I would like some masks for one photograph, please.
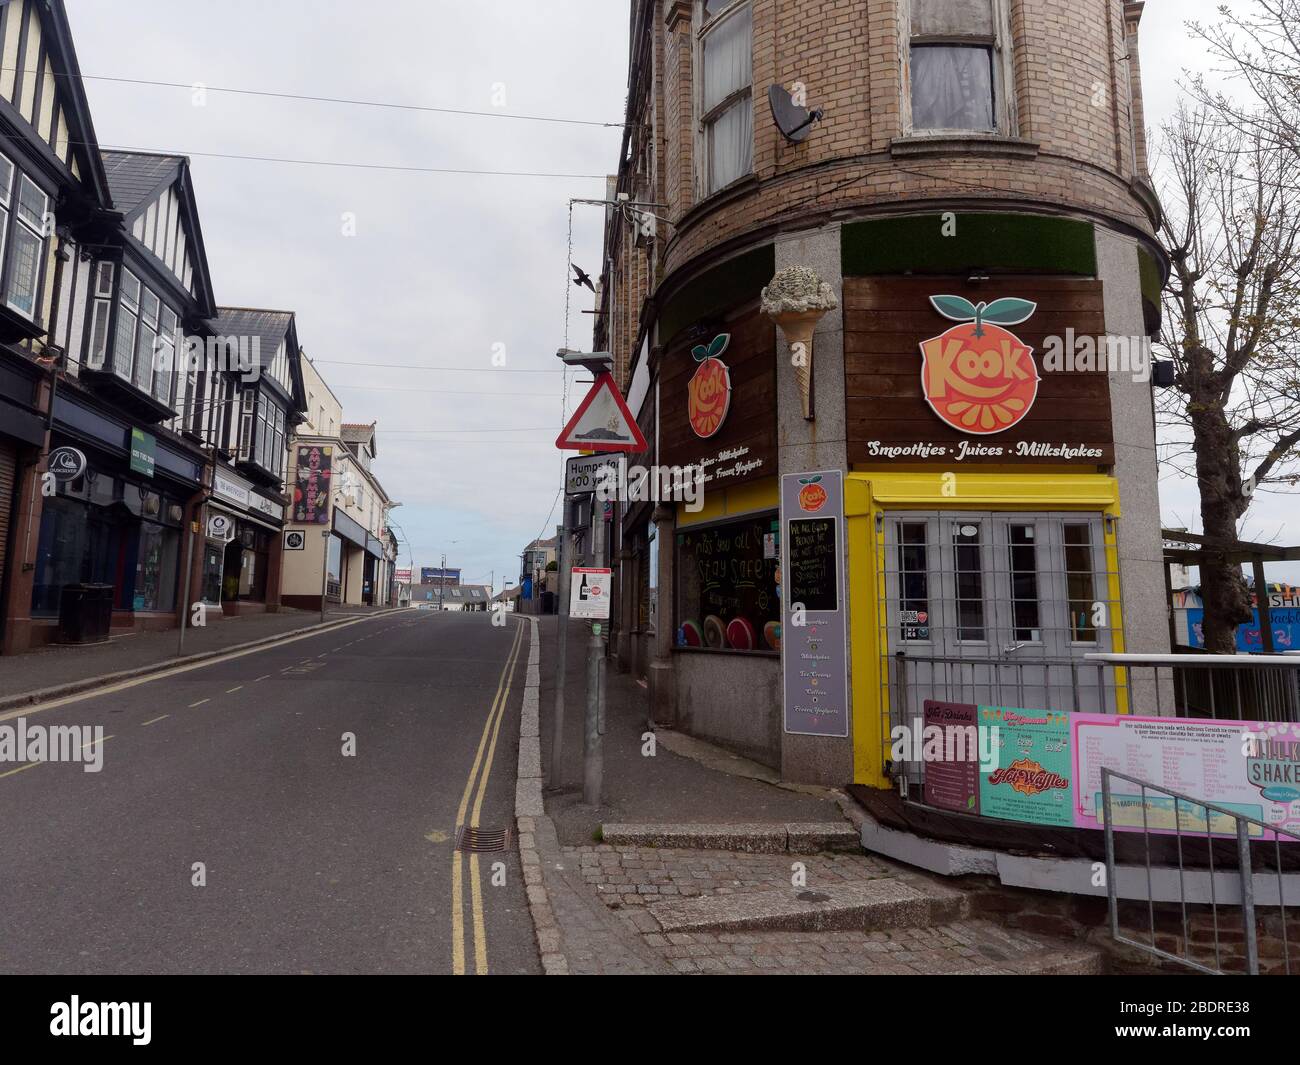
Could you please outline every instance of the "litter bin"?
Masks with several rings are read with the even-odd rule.
[[[61,643],[82,644],[108,641],[110,631],[114,586],[102,584],[74,584],[65,586],[61,591],[59,621],[59,638]]]

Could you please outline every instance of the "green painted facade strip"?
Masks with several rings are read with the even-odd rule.
[[[712,268],[686,284],[666,302],[659,316],[659,343],[666,345],[682,330],[703,319],[723,314],[740,305],[758,298],[762,288],[769,284],[775,272],[775,247],[770,244],[752,250]]]
[[[844,276],[915,274],[960,274],[972,271],[1042,273],[1096,277],[1097,265],[1094,227],[1089,222],[1021,214],[956,213],[955,223],[945,228],[945,216],[939,213],[862,221],[842,226],[842,268]]]

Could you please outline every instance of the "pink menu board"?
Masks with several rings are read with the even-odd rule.
[[[1104,827],[1100,770],[1105,767],[1294,832],[1300,832],[1300,724],[1133,716],[1075,714],[1071,715],[1074,767],[1074,825],[1097,830]],[[1140,787],[1112,778],[1112,803],[1117,831],[1171,832],[1180,825],[1184,833],[1235,835],[1233,819],[1148,791],[1144,808]],[[1255,838],[1275,838],[1275,834],[1250,825]]]

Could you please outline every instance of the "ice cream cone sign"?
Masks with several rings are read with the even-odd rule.
[[[975,305],[959,295],[931,296],[930,303],[944,317],[959,324],[921,345],[923,356],[922,379],[925,398],[938,417],[958,431],[987,436],[1007,430],[1026,416],[1036,399],[1039,377],[1031,348],[1005,327],[1025,323],[1037,310],[1036,302],[1009,297]]]
[[[838,301],[830,285],[824,282],[811,269],[796,266],[779,271],[762,293],[762,309],[779,327],[790,350],[790,360],[801,402],[803,416],[807,421],[815,418],[812,387],[813,377],[813,337],[817,324],[826,312],[838,306]]]

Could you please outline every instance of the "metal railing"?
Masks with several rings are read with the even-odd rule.
[[[1128,654],[1090,653],[1085,656],[1088,661],[1123,669],[1129,672],[1129,685],[1147,705],[1136,705],[1130,712],[1146,715],[1279,722],[1300,720],[1300,655]]]
[[[1281,842],[1300,842],[1300,835],[1237,812],[1107,768],[1101,769],[1106,862],[1106,877],[1111,933],[1116,941],[1202,973],[1225,974],[1219,919],[1220,907],[1239,907],[1247,974],[1260,974],[1254,847],[1261,861],[1267,857],[1271,832],[1276,892],[1285,974],[1292,973],[1288,906],[1300,901],[1300,890],[1292,889],[1293,899],[1287,900]],[[1115,843],[1114,792],[1112,782],[1118,780],[1140,789],[1148,938],[1145,942],[1124,933],[1121,928]],[[1154,831],[1149,823],[1148,793],[1173,799],[1173,829],[1158,830],[1159,835],[1176,841],[1178,894],[1177,904],[1182,932],[1182,954],[1157,946],[1157,917],[1151,844]],[[1213,952],[1212,964],[1206,950],[1201,950],[1204,960],[1193,957],[1193,940],[1188,905],[1203,907],[1207,904],[1199,898],[1189,899],[1190,876],[1208,880]],[[1215,862],[1217,849],[1221,868],[1225,857],[1225,840],[1235,844],[1237,899],[1219,899]],[[1209,876],[1199,869],[1188,870],[1184,839],[1205,845]],[[1184,831],[1184,815],[1196,830]],[[1252,827],[1258,837],[1252,841]]]

